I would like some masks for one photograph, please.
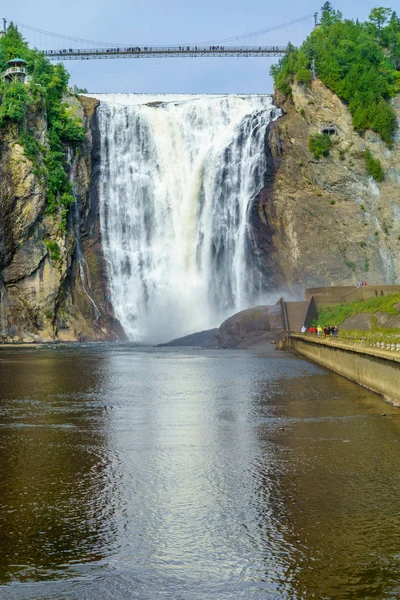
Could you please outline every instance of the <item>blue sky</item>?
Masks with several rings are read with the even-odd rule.
[[[215,40],[243,34],[278,25],[319,10],[323,1],[293,0],[272,3],[265,0],[203,0],[195,2],[188,0],[64,0],[24,0],[17,4],[3,5],[4,17],[40,29],[75,37],[119,44],[140,45],[176,45]],[[273,85],[268,71],[274,59],[264,58],[178,58],[164,59],[68,61],[65,64],[71,75],[71,83],[86,88],[91,92],[183,93],[271,93]],[[313,18],[297,24],[247,41],[251,44],[284,45],[289,41],[298,45],[313,27]],[[382,5],[375,0],[332,1],[336,9],[341,10],[346,17],[366,19],[372,7]],[[35,46],[46,49],[67,47],[65,43],[20,27],[24,35]]]

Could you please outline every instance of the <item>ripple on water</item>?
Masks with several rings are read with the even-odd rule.
[[[400,493],[400,413],[373,394],[308,362],[280,354],[263,357],[241,352],[164,351],[105,347],[35,352],[12,351],[12,363],[0,363],[0,450],[1,454],[0,491],[0,597],[21,599],[84,599],[107,598],[219,600],[280,598],[400,598],[399,516],[395,499]]]

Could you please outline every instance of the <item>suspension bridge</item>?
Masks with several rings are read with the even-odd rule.
[[[14,24],[23,29],[30,37],[34,36],[41,41],[35,44],[37,48],[41,48],[45,56],[52,61],[107,59],[174,58],[193,57],[283,57],[287,52],[287,46],[278,46],[254,44],[254,41],[258,42],[260,38],[276,30],[304,21],[313,17],[317,26],[318,13],[311,13],[285,23],[257,31],[229,38],[198,43],[164,46],[158,45],[120,44],[104,43],[72,37],[43,30],[14,21]],[[3,18],[3,30],[0,35],[5,33],[7,28],[7,20]],[[253,40],[253,45],[247,45],[237,44],[246,40]]]
[[[45,50],[44,53],[49,60],[78,60],[101,59],[132,58],[164,58],[173,57],[177,58],[188,57],[277,57],[284,56],[287,51],[287,47],[277,46],[260,46],[256,47],[248,46],[218,46],[200,47],[196,46],[192,47],[188,46],[183,47],[179,46],[167,47],[144,47],[126,47],[91,49],[77,49]]]

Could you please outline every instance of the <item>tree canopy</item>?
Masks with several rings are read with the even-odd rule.
[[[298,49],[289,44],[287,53],[271,70],[277,88],[287,95],[291,95],[291,84],[296,80],[300,83],[308,83],[312,78],[305,73],[310,73],[311,61],[315,59],[315,64],[317,75],[325,85],[346,102],[353,117],[353,124],[356,129],[363,131],[369,128],[378,133],[390,146],[396,123],[395,112],[388,102],[391,98],[400,92],[400,20],[394,11],[383,7],[372,9],[367,22],[345,20],[340,12],[335,10],[330,2],[325,2],[321,10],[321,23],[309,36]]]
[[[67,206],[73,200],[67,174],[64,167],[64,144],[75,145],[81,143],[85,135],[85,129],[63,100],[68,88],[69,75],[62,64],[53,65],[40,51],[30,48],[15,25],[11,23],[6,33],[0,40],[0,68],[3,72],[7,67],[7,61],[18,56],[27,62],[27,71],[31,78],[30,84],[25,84],[17,81],[3,82],[0,86],[1,101],[0,108],[0,128],[14,122],[19,128],[20,140],[24,147],[25,153],[35,165],[39,156],[43,157],[45,168],[37,169],[37,173],[46,185],[48,210],[55,213],[58,203]],[[48,128],[48,148],[39,144],[37,133],[27,117],[35,107],[41,107],[46,115]]]

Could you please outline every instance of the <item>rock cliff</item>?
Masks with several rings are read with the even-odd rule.
[[[267,290],[298,293],[305,287],[335,284],[348,285],[364,279],[378,283],[398,283],[400,271],[400,139],[399,131],[390,150],[375,133],[368,132],[362,137],[353,129],[351,116],[346,106],[317,79],[309,87],[294,84],[291,99],[276,93],[275,104],[283,109],[284,116],[271,124],[266,145],[267,165],[266,184],[254,202],[250,220],[252,249],[263,272]],[[0,341],[61,341],[122,339],[124,335],[110,305],[104,257],[102,253],[97,191],[99,170],[99,136],[96,114],[97,99],[71,96],[66,100],[87,127],[86,139],[79,149],[66,148],[66,163],[76,199],[63,226],[62,206],[56,215],[46,214],[46,194],[35,166],[25,156],[16,128],[10,126],[0,130]],[[308,138],[329,123],[335,123],[337,131],[329,157],[316,160],[308,149]],[[381,161],[385,174],[385,180],[378,184],[366,173],[365,148]],[[41,144],[46,145],[47,135],[46,116],[39,106],[28,118]],[[223,345],[230,345],[231,328],[236,324],[230,321],[224,331]],[[400,96],[392,101],[400,120]],[[242,333],[235,330],[234,337]]]
[[[66,161],[76,200],[69,211],[66,227],[62,226],[62,205],[56,215],[46,214],[46,197],[44,187],[36,171],[37,167],[25,156],[15,125],[0,130],[0,340],[5,341],[64,341],[112,339],[123,334],[119,325],[114,319],[109,305],[103,256],[101,250],[96,185],[96,171],[98,163],[96,156],[96,120],[94,116],[96,100],[71,97],[66,99],[87,127],[85,143],[77,151],[66,147]],[[47,141],[47,128],[44,110],[29,114],[30,124],[34,126],[37,138],[44,146]]]
[[[369,131],[362,137],[353,129],[351,116],[344,103],[318,80],[314,80],[310,87],[294,84],[291,98],[284,98],[279,92],[275,96],[275,103],[283,109],[285,115],[271,125],[269,135],[267,184],[259,195],[253,209],[252,228],[256,245],[254,249],[270,287],[284,289],[296,293],[300,288],[337,283],[347,285],[362,280],[384,283],[398,283],[400,271],[400,137],[398,129],[393,148],[389,149],[375,133]],[[332,136],[333,148],[328,158],[315,159],[308,149],[309,136],[320,132],[323,126],[334,122],[338,134]],[[378,184],[366,173],[365,148],[381,161],[385,174],[384,182]],[[400,121],[400,96],[392,101]]]

